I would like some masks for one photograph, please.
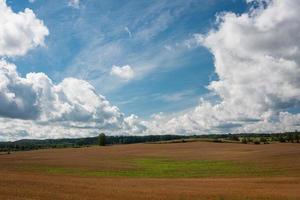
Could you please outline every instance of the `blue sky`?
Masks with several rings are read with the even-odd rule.
[[[127,115],[133,113],[144,118],[149,118],[152,114],[161,112],[168,113],[176,112],[191,108],[198,104],[200,97],[204,97],[208,92],[206,88],[210,81],[218,78],[214,73],[213,56],[207,49],[196,44],[192,35],[198,33],[206,34],[215,24],[216,13],[227,11],[238,13],[244,12],[249,8],[243,0],[216,0],[202,1],[198,0],[158,1],[99,1],[95,0],[81,1],[78,8],[68,6],[68,1],[56,0],[35,0],[32,4],[26,0],[8,0],[7,4],[16,12],[22,11],[26,8],[32,9],[38,18],[42,20],[49,30],[50,34],[45,39],[46,47],[39,47],[28,52],[26,56],[10,58],[10,60],[18,66],[18,71],[23,75],[32,72],[44,72],[56,83],[70,76],[87,80],[96,88],[97,92],[103,95],[113,104],[117,106]],[[109,75],[112,65],[120,66],[129,65],[138,73],[132,80],[120,80],[116,77]]]
[[[203,1],[197,0],[149,1],[100,1],[66,0],[62,1],[24,0],[0,0],[0,140],[14,140],[22,138],[41,138],[86,137],[98,135],[100,131],[109,134],[125,135],[152,134],[185,134],[236,133],[247,132],[258,133],[300,130],[300,41],[298,34],[300,30],[300,5],[298,0],[217,0]]]

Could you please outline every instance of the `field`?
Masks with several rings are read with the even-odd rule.
[[[81,199],[122,199],[126,200],[139,199],[172,199],[177,200],[192,199],[199,200],[203,199],[220,200],[244,200],[254,199],[262,200],[266,199],[273,200],[295,200],[300,199],[300,144],[291,144],[278,143],[262,145],[202,142],[188,142],[186,143],[117,145],[104,147],[73,148],[40,150],[23,152],[16,152],[0,155],[0,199],[8,200],[23,199],[62,199],[66,200]]]

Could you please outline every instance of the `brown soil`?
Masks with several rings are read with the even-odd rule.
[[[120,145],[105,147],[95,147],[75,149],[54,149],[23,152],[14,152],[8,155],[0,155],[0,199],[6,200],[25,199],[62,199],[69,200],[78,199],[82,200],[99,199],[152,199],[188,199],[241,200],[245,199],[294,200],[300,199],[300,144],[280,144],[258,145],[231,144],[200,142],[164,144],[150,144]],[[172,178],[168,179],[164,178],[125,178],[87,177],[60,175],[54,175],[43,173],[39,173],[22,170],[23,166],[35,164],[50,166],[69,167],[87,169],[116,169],[133,168],[129,165],[124,165],[123,159],[134,158],[144,158],[147,157],[164,157],[179,160],[231,160],[253,162],[260,166],[276,166],[285,171],[285,175],[271,177],[218,178],[214,177],[194,179]]]

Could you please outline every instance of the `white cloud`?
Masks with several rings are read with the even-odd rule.
[[[3,60],[0,63],[0,75],[1,79],[0,84],[0,92],[1,104],[0,115],[5,117],[29,119],[36,119],[42,121],[74,121],[83,122],[96,121],[105,124],[118,122],[118,118],[122,118],[122,115],[116,107],[110,105],[110,104],[102,95],[97,95],[93,87],[85,81],[73,78],[67,78],[55,86],[45,73],[28,73],[25,78],[20,77],[16,70],[16,66]]]
[[[93,87],[88,82],[73,78],[67,78],[57,85],[53,84],[49,77],[43,73],[28,73],[25,78],[19,76],[16,70],[16,66],[3,60],[0,63],[0,75],[1,79],[0,84],[0,115],[4,117],[31,119],[48,122],[49,121],[62,121],[85,122],[95,122],[105,124],[117,123],[123,116],[119,111],[117,107],[113,106],[101,95],[97,95]]]
[[[172,51],[174,49],[169,45],[164,45],[164,48],[169,51]]]
[[[232,13],[223,13],[219,15],[217,29],[212,30],[206,35],[195,35],[195,39],[202,45],[208,48],[215,58],[215,71],[219,79],[210,83],[208,87],[213,95],[218,99],[217,103],[202,99],[198,106],[191,110],[179,113],[175,116],[160,114],[147,121],[143,121],[134,115],[125,118],[123,113],[115,106],[111,105],[104,97],[96,93],[94,88],[88,82],[73,78],[66,78],[61,83],[55,84],[44,73],[30,73],[23,77],[18,74],[14,65],[2,60],[0,64],[0,124],[0,139],[10,138],[15,139],[27,137],[42,138],[88,136],[97,134],[99,129],[114,133],[137,134],[152,134],[175,133],[182,134],[236,132],[251,132],[282,131],[299,129],[300,114],[290,114],[289,110],[300,106],[300,38],[298,33],[300,29],[300,6],[297,0],[254,1],[252,0],[247,2],[255,5],[248,12],[240,15]],[[110,74],[125,80],[133,79],[135,74],[130,66],[113,66]],[[171,96],[164,96],[166,100],[175,101],[182,98],[185,94],[178,94]],[[3,35],[0,35],[0,40],[5,40]],[[10,55],[23,55],[18,52]]]
[[[5,0],[0,0],[0,25],[1,23],[0,30],[0,56],[7,56],[26,55],[27,51],[40,45],[44,46],[44,41],[45,37],[49,34],[48,30],[41,20],[37,19],[35,15],[32,10],[27,8],[22,12],[14,13],[11,8],[7,6]]]
[[[31,3],[34,3],[36,1],[34,0],[28,0],[30,4]]]
[[[158,14],[160,15],[154,20],[150,22],[152,23],[147,24],[146,27],[141,27],[139,31],[136,33],[136,37],[144,40],[148,40],[154,37],[159,33],[167,29],[168,25],[169,22],[173,19],[170,13],[168,12],[163,12],[162,14]]]
[[[215,58],[215,65],[219,80],[212,82],[209,86],[210,89],[220,96],[227,105],[250,116],[259,116],[267,111],[279,110],[291,107],[299,103],[300,97],[300,74],[299,59],[300,37],[295,33],[300,31],[300,15],[298,11],[300,6],[297,0],[287,0],[285,1],[273,0],[266,9],[257,9],[240,16],[232,13],[226,13],[218,17],[220,21],[218,30],[212,31],[200,42],[205,46],[210,49]]]
[[[89,134],[96,134],[100,129],[111,133],[116,132],[125,134],[143,132],[146,127],[133,115],[126,118],[124,116],[117,107],[110,104],[105,97],[96,93],[94,87],[87,82],[83,80],[72,78],[65,78],[60,84],[54,84],[48,76],[43,73],[30,73],[23,77],[18,74],[16,70],[16,66],[1,59],[0,64],[0,124],[7,124],[0,127],[0,134],[11,132],[7,137],[12,138],[22,137],[24,134],[29,137],[50,137],[85,136]],[[9,130],[4,127],[10,126]],[[48,131],[53,128],[55,131]]]
[[[167,102],[176,102],[181,101],[185,99],[191,98],[191,97],[195,96],[195,91],[193,90],[186,90],[184,91],[180,91],[175,93],[169,94],[159,94],[159,97],[158,95],[157,99]]]
[[[111,133],[117,133],[130,134],[128,133],[143,131],[144,127],[139,119],[135,116],[124,117],[117,107],[110,104],[105,97],[96,93],[94,87],[84,80],[72,78],[66,78],[58,84],[54,84],[50,78],[44,73],[29,73],[24,77],[20,76],[15,65],[2,58],[0,61],[0,140],[14,140],[22,138],[49,138],[72,137],[83,137],[95,135],[101,130]],[[0,57],[11,56],[25,55],[28,50],[44,44],[44,38],[48,33],[48,29],[44,26],[42,21],[36,18],[32,10],[26,8],[24,12],[15,13],[7,6],[5,1],[0,0],[0,22],[4,25],[0,27]],[[122,78],[128,79],[132,78],[134,74],[130,66],[120,67]],[[79,1],[74,1],[72,5],[79,4]]]
[[[3,60],[1,60],[0,63],[0,115],[2,116],[14,118],[17,117],[25,119],[32,118],[36,118],[38,115],[39,109],[37,105],[37,95],[33,89],[31,83],[25,79],[22,78],[17,74],[15,65],[10,64]]]
[[[146,130],[147,132],[147,126],[146,122],[139,119],[138,116],[132,114],[132,115],[128,116],[130,117],[125,118],[125,121],[127,126],[126,128],[131,131],[128,132],[131,134],[141,134],[145,133]]]
[[[300,29],[300,5],[298,0],[282,0],[261,1],[248,1],[255,6],[249,12],[239,15],[229,12],[220,14],[217,19],[218,25],[217,29],[211,31],[206,35],[196,35],[195,37],[200,44],[208,48],[212,53],[215,59],[215,71],[219,79],[210,83],[208,87],[212,93],[219,97],[219,103],[215,104],[203,100],[194,110],[171,119],[165,119],[162,124],[158,126],[158,130],[165,132],[189,133],[239,131],[278,131],[297,128],[299,124],[294,122],[299,120],[299,115],[290,114],[286,111],[300,106],[300,38],[298,33]],[[275,128],[271,128],[273,124]]]
[[[117,66],[113,65],[111,70],[110,74],[118,77],[122,79],[127,80],[133,79],[135,74],[133,68],[132,70],[131,66],[127,65],[123,66]]]
[[[126,26],[125,25],[124,30],[128,33],[129,37],[132,37],[132,33],[128,27]]]
[[[80,4],[80,0],[69,0],[68,5],[75,8],[79,8]]]
[[[94,87],[84,80],[73,78],[65,78],[59,84],[54,84],[50,78],[44,73],[29,73],[24,77],[20,76],[15,65],[2,58],[0,61],[0,140],[13,140],[23,138],[48,138],[71,137],[83,137],[95,135],[101,130],[111,133],[124,133],[122,134],[136,133],[145,129],[141,122],[137,117],[132,115],[127,118],[121,113],[117,107],[110,104],[105,97],[96,93]],[[39,19],[36,18],[33,12],[29,9],[19,13],[13,13],[11,9],[7,6],[5,1],[0,0],[0,22],[4,25],[0,27],[0,56],[10,56],[25,55],[28,50],[44,43],[44,37],[48,34],[48,30]],[[132,78],[134,74],[130,66],[119,67],[122,73],[121,77],[127,79]]]

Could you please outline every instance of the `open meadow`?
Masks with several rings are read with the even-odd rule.
[[[39,150],[22,152],[15,152],[0,155],[0,200],[43,199],[49,200],[56,199],[72,200],[77,199],[129,199],[172,199],[176,200],[191,199],[231,200],[256,199],[261,200],[265,199],[274,200],[295,200],[300,199],[300,144],[295,144],[276,143],[263,145],[203,142],[188,142],[184,143],[115,145],[103,147],[72,148]]]

